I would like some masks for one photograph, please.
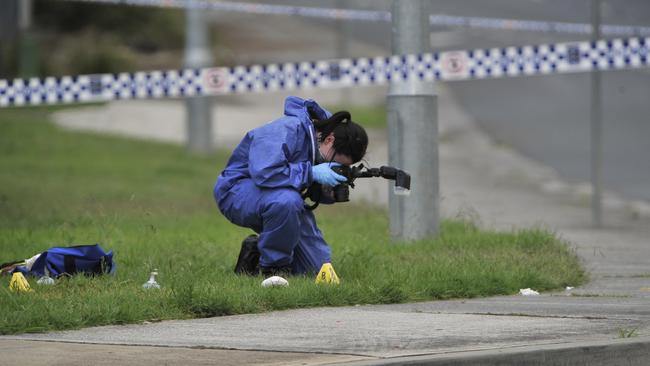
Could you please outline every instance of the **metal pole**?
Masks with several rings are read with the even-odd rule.
[[[189,151],[200,153],[206,153],[212,151],[212,98],[207,96],[194,96],[186,99],[187,123],[187,147]],[[197,8],[188,8],[186,11],[186,42],[184,63],[186,68],[201,68],[212,66],[213,60],[210,50],[207,23],[204,12]]]
[[[432,82],[419,81],[414,76],[406,81],[392,81],[387,101],[388,109],[389,164],[405,170],[411,174],[411,191],[409,196],[389,194],[390,228],[392,238],[397,241],[416,240],[436,236],[439,230],[439,199],[437,119],[437,99]],[[425,7],[426,1],[420,0],[393,1],[392,16],[392,53],[397,55],[425,53],[430,51],[428,15],[429,11]]]
[[[350,38],[349,21],[340,19],[335,22],[336,28],[335,34],[336,36],[336,54],[338,59],[342,59],[350,56],[348,50],[348,41]],[[339,97],[339,105],[344,106],[348,106],[351,99],[349,87],[340,88]],[[336,7],[340,9],[344,8],[346,4],[346,0],[336,0]]]
[[[20,31],[24,31],[28,30],[31,26],[32,20],[32,5],[31,0],[19,0],[18,4],[19,8],[18,26]]]
[[[19,49],[19,75],[23,77],[32,77],[36,75],[38,70],[37,49],[36,43],[31,33],[32,21],[32,0],[19,0],[17,5],[18,9]]]
[[[603,146],[602,125],[601,72],[596,69],[591,72],[591,172],[592,194],[592,224],[597,227],[602,227],[602,184]],[[600,0],[592,0],[591,13],[592,41],[597,41],[601,36],[600,28],[601,20]]]

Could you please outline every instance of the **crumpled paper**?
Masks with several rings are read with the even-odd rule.
[[[289,284],[287,280],[282,277],[278,276],[272,276],[262,281],[261,286],[266,288],[271,287],[284,287],[289,286]]]
[[[519,294],[523,296],[532,296],[539,295],[539,292],[536,291],[529,288],[525,288],[527,289],[520,289]]]

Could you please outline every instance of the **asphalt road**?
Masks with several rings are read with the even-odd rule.
[[[464,108],[493,139],[557,170],[564,179],[573,183],[590,182],[590,106],[589,101],[590,79],[587,74],[573,75],[540,76],[493,80],[450,82],[449,87]],[[635,71],[604,72],[602,77],[604,121],[603,155],[603,182],[605,189],[619,194],[626,198],[650,201],[650,136],[650,102],[650,69]],[[555,0],[437,0],[431,2],[430,12],[440,14],[588,23],[590,19],[590,0],[571,1]],[[585,40],[583,35],[497,30],[460,29],[433,27],[431,37],[432,49],[443,50],[493,47]],[[389,23],[341,22],[310,19],[308,23],[323,27],[337,27],[357,42],[361,41],[373,45],[386,53],[390,53],[391,31]],[[645,25],[650,27],[650,2],[643,0],[603,0],[602,16],[604,24]],[[390,1],[382,0],[319,1],[285,0],[283,4],[326,7],[344,7],[358,9],[390,10]],[[321,49],[335,57],[350,57],[369,56],[364,49],[331,39],[314,39],[322,44]]]

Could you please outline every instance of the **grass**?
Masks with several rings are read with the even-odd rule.
[[[0,334],[43,331],[101,325],[250,313],[292,308],[399,302],[514,294],[527,287],[542,291],[574,286],[585,281],[585,274],[574,252],[552,233],[539,229],[505,232],[483,231],[468,221],[448,220],[442,222],[440,238],[399,245],[390,243],[386,210],[341,204],[317,209],[318,222],[333,250],[333,264],[342,281],[340,286],[316,286],[311,278],[291,278],[289,288],[265,289],[260,287],[261,278],[236,277],[232,272],[241,240],[251,231],[231,225],[218,211],[212,199],[212,186],[227,157],[226,153],[195,157],[178,146],[113,137],[63,131],[48,123],[49,109],[0,109],[0,262],[26,258],[54,246],[100,243],[105,250],[113,250],[118,267],[116,275],[96,278],[76,277],[58,280],[54,286],[40,286],[31,278],[32,293],[13,293],[8,290],[9,277],[0,278]],[[141,288],[153,268],[158,268],[161,290],[145,290]]]
[[[638,328],[623,328],[619,329],[619,338],[630,338],[638,336]]]
[[[367,128],[380,129],[385,129],[387,126],[387,119],[386,106],[382,104],[383,105],[370,106],[348,105],[327,105],[326,108],[333,113],[342,110],[346,110],[350,112],[352,117],[352,120]]]

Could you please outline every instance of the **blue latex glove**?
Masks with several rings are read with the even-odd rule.
[[[347,181],[347,178],[343,176],[338,174],[331,169],[330,166],[340,166],[340,163],[331,162],[333,163],[322,163],[312,167],[312,176],[313,180],[321,184],[331,186],[335,186],[342,182]]]

